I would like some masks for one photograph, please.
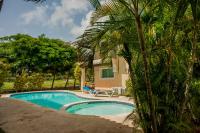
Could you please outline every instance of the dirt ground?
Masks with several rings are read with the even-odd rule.
[[[130,133],[133,131],[130,127],[119,124],[102,118],[91,116],[89,116],[73,115],[58,111],[56,111],[49,109],[43,108],[33,104],[8,98],[0,98],[0,133]]]

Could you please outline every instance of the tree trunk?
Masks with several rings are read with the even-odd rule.
[[[69,76],[70,78],[69,73],[67,73],[67,77],[65,85],[66,90],[67,88],[67,87],[69,80]]]
[[[76,87],[76,78],[74,78],[74,90]]]
[[[79,89],[81,89],[81,77],[79,80]]]
[[[155,112],[155,106],[153,100],[153,94],[151,86],[151,83],[149,75],[149,67],[147,59],[147,54],[145,44],[145,40],[143,30],[142,23],[139,15],[137,14],[136,13],[135,19],[137,27],[139,41],[140,43],[141,53],[143,58],[144,68],[144,78],[147,90],[148,102],[150,110],[150,116],[152,123],[152,129],[153,133],[157,133],[157,128]]]
[[[52,82],[51,89],[53,89],[54,85],[54,83],[56,75],[55,71],[54,70],[53,77],[53,81]]]
[[[66,80],[65,87],[67,90],[67,86],[69,82],[69,75]]]

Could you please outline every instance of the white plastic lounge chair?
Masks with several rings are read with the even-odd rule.
[[[116,92],[117,91],[113,90],[108,89],[110,90],[101,89],[97,89],[98,94],[97,92],[96,96],[107,96],[112,97]]]

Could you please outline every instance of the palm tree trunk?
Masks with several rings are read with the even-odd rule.
[[[136,88],[134,88],[135,79],[134,74],[134,72],[132,68],[132,65],[128,63],[129,65],[129,70],[130,72],[129,73],[131,81],[133,92],[134,102],[136,105],[136,111],[139,116],[139,118],[142,122],[144,120],[143,113],[139,110],[140,108],[139,100],[137,95]],[[146,127],[143,126],[144,130],[146,130]]]
[[[143,116],[141,112],[139,110],[140,106],[139,108],[139,98],[138,100],[136,89],[134,88],[135,80],[134,71],[132,67],[132,55],[127,45],[128,44],[123,44],[125,53],[126,53],[126,57],[125,55],[124,58],[127,62],[129,67],[129,73],[131,81],[133,92],[134,103],[136,104],[136,112],[138,113],[140,121],[141,120],[143,120]]]
[[[147,54],[145,44],[145,40],[143,30],[142,23],[139,15],[137,13],[135,16],[135,21],[137,26],[138,36],[140,44],[141,51],[143,59],[144,67],[144,77],[147,90],[148,102],[150,110],[150,116],[152,123],[152,128],[154,133],[157,133],[157,128],[155,112],[155,106],[153,100],[153,93],[152,91],[150,78],[149,73],[149,67],[147,59]]]
[[[194,29],[192,43],[191,41],[192,47],[191,52],[191,56],[189,60],[188,70],[187,77],[185,83],[185,90],[184,94],[183,103],[182,101],[183,106],[181,106],[181,118],[184,112],[184,108],[185,110],[189,97],[189,93],[190,85],[192,80],[193,68],[195,60],[196,55],[197,41],[197,23],[198,22],[194,21]]]
[[[172,32],[170,42],[168,48],[169,46],[168,52],[167,67],[166,65],[167,71],[167,79],[166,77],[167,81],[166,86],[167,90],[166,95],[166,104],[168,104],[169,96],[170,87],[171,77],[171,67],[173,58],[172,55],[172,45],[174,45],[175,38],[177,33],[177,28],[173,25],[172,29],[174,29]]]
[[[52,82],[51,89],[53,89],[54,85],[54,83],[56,75],[55,71],[54,70],[53,77],[53,81]]]

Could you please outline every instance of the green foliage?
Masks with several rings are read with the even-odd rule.
[[[76,61],[76,53],[75,48],[74,48],[69,44],[57,39],[51,39],[47,38],[43,35],[38,38],[34,38],[30,36],[21,34],[17,34],[17,35],[8,36],[0,38],[0,43],[2,48],[9,49],[5,51],[0,51],[0,52],[3,57],[8,59],[9,63],[11,63],[11,68],[13,73],[20,73],[24,68],[28,71],[35,72],[52,72],[54,71],[62,73],[72,68],[73,65]]]

